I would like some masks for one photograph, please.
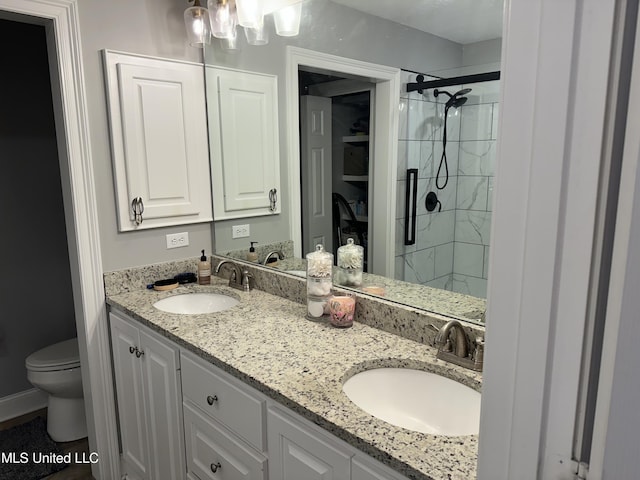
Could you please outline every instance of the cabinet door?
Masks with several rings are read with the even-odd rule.
[[[262,480],[266,478],[266,459],[241,443],[228,431],[222,426],[213,420],[199,413],[195,407],[185,403],[184,407],[185,427],[188,463],[189,471],[196,474],[201,480]]]
[[[143,373],[147,410],[150,453],[150,461],[151,479],[174,479],[184,477],[186,470],[184,455],[184,438],[181,403],[181,392],[179,374],[179,357],[177,349],[168,344],[141,330],[140,335],[140,349],[143,353],[140,357]]]
[[[267,429],[268,441],[270,478],[277,479],[334,480],[350,480],[351,473],[350,466],[351,452],[344,453],[338,444],[332,442],[330,438],[313,431],[306,426],[280,411],[271,407],[268,412],[268,425]]]
[[[142,478],[150,478],[148,466],[149,454],[147,439],[146,418],[144,403],[142,370],[141,363],[135,354],[134,348],[139,345],[138,329],[111,312],[110,319],[114,373],[115,379],[123,462],[132,469]]]
[[[280,177],[277,102],[277,77],[263,74],[207,67],[207,90],[218,94],[209,96],[209,117],[212,151],[212,163],[215,220],[275,214],[280,212]],[[269,194],[273,189],[276,195],[274,204]]]
[[[109,52],[105,53],[113,159],[120,231],[208,221],[212,220],[203,71],[201,65]],[[133,213],[132,202],[140,197],[144,210],[138,218]]]

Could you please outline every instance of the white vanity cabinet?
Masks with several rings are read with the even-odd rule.
[[[181,386],[179,370],[179,349],[170,342],[119,312],[111,311],[109,315],[114,373],[118,408],[123,474],[127,474],[130,479],[142,479],[157,480],[183,478],[186,471],[184,455],[184,438],[181,399]]]
[[[203,66],[199,64],[148,57],[104,50],[104,56],[113,164],[116,191],[119,231],[126,231],[212,221],[212,211]]]
[[[116,309],[109,312],[112,351],[121,443],[121,471],[128,479],[142,480],[185,479],[192,480],[408,480],[403,476],[209,362],[166,339]]]
[[[278,214],[281,210],[277,85],[277,77],[272,75],[206,66],[206,77],[211,156],[212,188],[215,220],[220,220]]]
[[[266,398],[210,364],[183,351],[181,358],[182,369],[186,449],[188,473],[202,480],[267,480],[267,469],[265,419]]]

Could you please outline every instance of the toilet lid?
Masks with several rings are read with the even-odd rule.
[[[80,366],[78,345],[77,338],[73,338],[68,340],[51,345],[37,351],[28,356],[25,362],[27,368],[31,370],[47,370],[68,369]]]

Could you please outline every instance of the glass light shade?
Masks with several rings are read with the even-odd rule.
[[[246,28],[258,28],[263,22],[263,0],[236,0],[237,16],[239,25],[240,25]]]
[[[204,44],[210,44],[210,24],[209,15],[207,9],[198,5],[186,9],[184,13],[184,19],[188,40],[191,46],[202,48]]]
[[[237,19],[235,2],[232,0],[208,0],[208,5],[211,28],[212,35],[217,38],[226,38],[234,36],[237,23]]]
[[[220,39],[220,42],[223,49],[224,50],[230,53],[236,53],[239,49],[239,40],[235,26],[231,35]]]
[[[257,28],[244,28],[245,34],[248,44],[258,46],[264,45],[268,44],[269,39],[268,30],[264,25],[264,22]]]
[[[281,36],[296,36],[299,32],[301,18],[302,2],[283,8],[274,12],[274,18],[276,33]]]

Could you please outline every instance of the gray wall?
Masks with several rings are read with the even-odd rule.
[[[212,245],[211,223],[206,223],[177,227],[153,229],[135,232],[118,233],[109,138],[109,131],[103,75],[101,50],[107,49],[189,61],[201,62],[201,50],[191,47],[187,44],[183,21],[183,12],[189,5],[186,1],[166,0],[80,0],[79,5],[80,25],[91,140],[91,151],[94,163],[103,267],[105,271],[189,257],[196,257],[203,248],[209,251]],[[166,250],[165,234],[189,231],[190,247]]]
[[[489,64],[493,64],[499,66],[495,70],[499,70],[501,58],[502,38],[489,40],[468,44],[463,46],[463,66],[473,66]]]
[[[222,50],[216,40],[205,51],[205,63],[278,75],[279,80],[280,156],[281,161],[282,213],[276,217],[260,217],[241,220],[215,222],[216,247],[221,250],[231,250],[246,247],[248,239],[231,240],[231,225],[247,223],[251,224],[251,239],[262,243],[289,239],[288,205],[289,199],[287,161],[287,135],[283,128],[285,119],[285,46],[291,45],[322,52],[384,65],[423,72],[458,67],[462,64],[462,45],[336,4],[328,0],[310,0],[304,3],[300,36],[292,38],[279,37],[275,35],[271,19],[267,19],[271,36],[269,45],[259,47],[247,45],[242,37],[240,52],[229,54]]]
[[[32,388],[26,377],[25,358],[31,353],[47,345],[76,336],[71,280],[59,166],[54,125],[45,36],[43,27],[8,21],[0,19],[0,60],[3,70],[0,80],[0,160],[2,164],[0,179],[0,217],[2,221],[0,243],[0,398]],[[20,55],[15,53],[18,38]]]

